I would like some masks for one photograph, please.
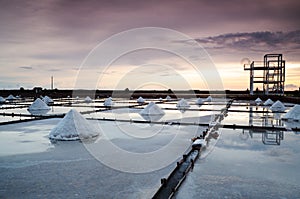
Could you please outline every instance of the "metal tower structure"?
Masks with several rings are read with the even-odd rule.
[[[264,61],[254,61],[250,64],[245,64],[244,66],[244,70],[249,70],[250,72],[250,94],[253,95],[253,92],[254,84],[262,84],[264,94],[267,95],[271,94],[276,95],[283,95],[284,93],[285,71],[285,60],[282,59],[282,54],[267,54],[265,55],[264,56]]]

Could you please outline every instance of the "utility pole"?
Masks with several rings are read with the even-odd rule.
[[[53,90],[53,76],[51,76],[51,90]]]

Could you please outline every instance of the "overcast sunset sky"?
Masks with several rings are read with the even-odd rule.
[[[0,89],[6,89],[23,87],[30,88],[35,86],[50,87],[50,78],[53,74],[55,81],[55,87],[60,89],[67,88],[73,88],[81,64],[92,49],[115,34],[135,28],[152,27],[158,27],[170,29],[180,32],[194,39],[208,52],[221,77],[225,89],[245,89],[249,87],[249,72],[243,70],[242,64],[247,60],[262,60],[265,53],[282,53],[286,62],[287,71],[286,78],[287,89],[297,89],[300,85],[300,0],[164,0],[149,0],[145,1],[137,0],[92,0],[88,1],[72,0],[0,0]],[[112,89],[116,87],[112,82],[122,79],[122,86],[132,88],[130,78],[124,78],[124,74],[128,74],[131,62],[126,60],[105,75],[105,82],[101,82],[100,89]],[[151,65],[151,58],[157,63],[165,65],[165,61],[159,62],[169,56],[167,56],[148,51],[142,55],[132,54],[127,59],[133,59],[138,55],[149,62],[141,63],[144,68],[143,72],[155,75],[158,70],[156,66]],[[193,73],[174,59],[172,58],[176,72],[162,74],[158,73],[156,78],[164,78],[184,74],[184,77],[189,77],[189,73]],[[192,89],[202,89],[201,83],[197,83],[197,77],[190,76],[188,81]],[[180,88],[176,83],[168,86],[173,89]],[[83,88],[90,88],[88,83],[80,85]],[[141,75],[140,70],[132,74]],[[110,47],[117,49],[118,45]],[[120,41],[119,46],[125,45]],[[100,63],[99,68],[103,67]]]

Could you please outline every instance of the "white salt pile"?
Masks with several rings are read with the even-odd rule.
[[[163,115],[165,114],[163,110],[157,105],[153,102],[150,102],[140,113],[142,115]]]
[[[150,121],[157,121],[161,119],[165,113],[164,112],[160,107],[153,102],[150,102],[141,112],[140,110],[140,114],[145,120]]]
[[[198,98],[196,102],[197,105],[202,105],[204,102],[204,100],[200,98]]]
[[[168,97],[167,95],[165,99],[168,101],[170,101],[172,99],[168,94]]]
[[[49,138],[52,139],[65,141],[69,141],[83,139],[88,139],[96,137],[100,134],[98,129],[97,129],[93,126],[79,113],[74,109],[71,109],[65,116],[57,125],[57,126],[52,129],[49,135]]]
[[[6,100],[11,101],[16,99],[13,95],[9,95],[6,99]]]
[[[197,139],[192,143],[192,147],[195,148],[197,148],[206,146],[206,141],[203,139]]]
[[[262,100],[258,97],[255,101],[256,104],[258,105],[262,104]]]
[[[1,95],[0,98],[0,103],[4,103],[6,101]]]
[[[144,103],[146,101],[140,96],[137,100],[138,103]]]
[[[269,108],[274,112],[279,111],[284,111],[286,108],[282,102],[278,100]]]
[[[114,105],[113,101],[111,97],[107,98],[104,102],[104,106],[108,106],[109,107]]]
[[[43,101],[39,98],[38,98],[29,106],[28,110],[50,110],[50,107]]]
[[[83,100],[87,103],[91,103],[92,101],[92,99],[88,96]]]
[[[300,121],[300,105],[295,105],[293,108],[284,115],[282,117],[283,120],[295,120]]]
[[[162,101],[163,101],[163,99],[161,97],[157,100]]]
[[[190,106],[188,102],[184,99],[182,99],[177,103],[176,107],[179,109],[188,109]]]
[[[271,106],[274,102],[269,98],[268,100],[264,102],[264,105],[267,106]]]
[[[42,99],[45,103],[49,105],[49,104],[53,104],[54,103],[53,99],[47,96],[44,96],[46,97],[42,97],[44,98]]]
[[[209,96],[203,101],[208,102],[212,102],[212,98],[213,97]]]
[[[48,111],[49,113],[50,107],[48,105],[39,98],[38,98],[29,106],[28,110],[31,114],[36,115],[42,115],[47,113]]]

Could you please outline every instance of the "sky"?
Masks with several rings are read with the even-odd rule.
[[[243,64],[253,61],[262,61],[265,53],[282,53],[286,63],[286,90],[292,90],[300,88],[300,0],[294,0],[178,0],[150,0],[146,1],[134,0],[89,0],[85,1],[75,0],[0,0],[0,89],[17,89],[21,87],[28,89],[38,86],[50,89],[50,78],[54,75],[54,87],[60,89],[86,88],[91,89],[139,89],[152,88],[163,89],[167,88],[176,89],[237,89],[244,90],[249,88],[249,71],[243,71]]]

